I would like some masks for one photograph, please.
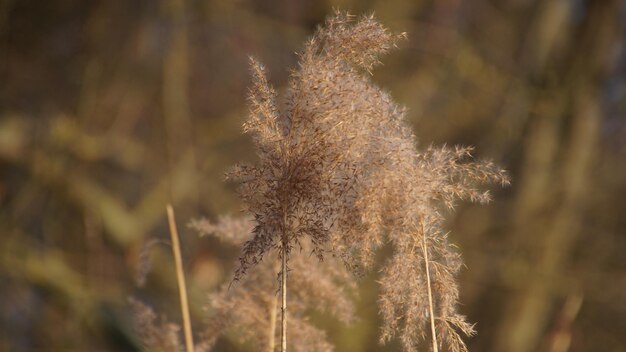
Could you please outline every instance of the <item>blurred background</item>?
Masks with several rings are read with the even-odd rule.
[[[302,43],[335,7],[357,14],[372,13],[391,30],[408,32],[408,39],[375,70],[373,79],[409,108],[409,118],[422,145],[475,145],[477,157],[492,159],[510,171],[513,186],[494,192],[495,201],[489,206],[460,205],[448,224],[452,239],[458,245],[468,267],[461,274],[461,311],[477,324],[478,336],[467,340],[470,351],[626,351],[626,15],[626,2],[617,0],[411,0],[325,1],[303,0],[91,0],[0,0],[0,351],[134,351],[138,345],[131,328],[128,296],[140,297],[175,322],[180,322],[175,271],[169,246],[158,244],[142,252],[146,240],[168,240],[165,205],[169,201],[176,207],[195,330],[202,326],[206,294],[228,279],[237,253],[214,240],[199,237],[185,226],[189,219],[236,212],[241,207],[232,187],[221,179],[226,168],[240,160],[255,160],[250,139],[241,135],[248,78],[247,57],[252,54],[267,65],[272,82],[282,91]],[[353,328],[318,318],[340,351],[397,351],[397,345],[377,346],[376,272],[362,280],[358,303],[361,320]],[[148,255],[152,266],[143,286],[137,286],[136,273],[143,270]],[[223,350],[242,350],[226,341]]]

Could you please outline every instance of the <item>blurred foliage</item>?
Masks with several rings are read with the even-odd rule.
[[[302,42],[335,6],[356,13],[374,12],[381,22],[396,31],[407,31],[410,37],[373,77],[407,107],[420,143],[475,145],[479,157],[491,158],[511,171],[513,186],[495,194],[495,202],[486,208],[462,204],[448,226],[469,267],[461,277],[462,310],[477,324],[478,336],[467,341],[471,351],[626,351],[626,180],[626,2],[618,0],[484,0],[256,1],[164,0],[160,1],[0,0],[0,351],[62,350],[136,350],[137,342],[130,328],[128,296],[139,296],[174,321],[180,321],[173,261],[166,245],[152,246],[149,252],[153,265],[144,288],[136,287],[134,275],[141,264],[142,244],[151,239],[167,239],[164,205],[173,201],[180,220],[236,212],[239,207],[232,186],[222,183],[222,171],[238,160],[252,158],[250,141],[240,133],[248,75],[247,56],[254,55],[266,63],[274,84],[283,86]],[[183,253],[188,274],[194,323],[202,325],[207,293],[227,279],[236,253],[183,228]],[[361,321],[349,328],[322,316],[314,319],[327,328],[339,351],[392,351],[398,346],[377,346],[376,276],[363,279],[358,307]],[[223,340],[221,350],[236,350],[233,344]]]

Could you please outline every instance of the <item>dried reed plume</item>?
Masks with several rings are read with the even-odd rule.
[[[275,351],[277,338],[281,335],[276,323],[280,318],[277,291],[278,257],[271,253],[268,258],[252,269],[235,285],[224,284],[220,290],[209,295],[208,311],[210,316],[199,350],[210,350],[219,337],[230,332],[229,336],[238,341],[253,343],[258,351]],[[293,253],[290,263],[291,294],[289,314],[290,350],[304,352],[320,352],[333,351],[333,347],[326,339],[325,332],[310,324],[304,313],[314,310],[327,312],[346,324],[354,320],[354,308],[349,293],[355,289],[354,277],[340,264],[331,258],[319,264],[317,258],[310,257],[304,249],[301,253]],[[242,218],[222,217],[216,224],[205,220],[192,221],[191,226],[201,234],[213,236],[222,240],[225,244],[239,247],[250,238],[253,229],[252,219]],[[307,247],[304,243],[303,249]]]
[[[322,259],[327,251],[338,253],[351,266],[371,267],[375,250],[389,241],[395,253],[384,268],[381,280],[380,311],[384,321],[381,342],[397,336],[406,351],[414,351],[423,339],[430,335],[433,351],[444,345],[452,352],[466,349],[457,331],[472,335],[473,329],[456,310],[458,291],[455,277],[461,265],[459,254],[450,245],[442,228],[444,208],[451,208],[458,199],[487,202],[490,195],[477,187],[483,183],[496,182],[506,184],[508,180],[504,172],[490,163],[471,161],[469,148],[431,148],[419,152],[414,135],[405,120],[405,110],[371,82],[367,73],[377,64],[379,56],[390,50],[403,35],[392,35],[370,16],[357,19],[346,14],[335,13],[307,43],[299,56],[299,66],[291,75],[283,109],[279,110],[276,93],[268,83],[263,66],[251,58],[253,82],[249,95],[250,113],[243,130],[253,137],[259,161],[258,165],[238,165],[229,172],[230,179],[236,181],[247,212],[254,216],[253,237],[244,244],[235,280],[242,280],[249,269],[260,262],[272,250],[281,258],[282,310],[286,314],[286,281],[287,265],[292,249],[307,238],[312,244],[310,251]],[[286,334],[282,333],[282,345],[285,352]]]
[[[152,308],[138,300],[131,298],[129,300],[133,313],[133,322],[135,330],[141,343],[143,350],[148,351],[158,351],[163,352],[182,351],[184,346],[179,337],[180,326],[170,322],[164,317],[159,318]]]
[[[353,24],[350,16],[338,14],[327,22],[308,43],[300,56],[300,68],[292,74],[283,112],[278,111],[275,92],[266,80],[264,68],[252,58],[251,63],[254,84],[249,95],[250,114],[243,131],[252,135],[260,161],[259,165],[238,165],[228,173],[229,178],[240,183],[239,191],[244,201],[246,209],[255,219],[254,237],[245,244],[236,278],[240,278],[251,265],[256,264],[272,247],[288,256],[292,247],[303,238],[308,238],[313,242],[315,254],[321,257],[333,231],[337,228],[337,221],[354,200],[354,187],[358,177],[368,163],[368,150],[374,147],[370,144],[379,132],[375,130],[385,127],[377,117],[379,108],[367,100],[383,98],[381,93],[356,71],[352,64],[369,70],[376,62],[376,57],[390,49],[398,37],[390,34],[370,17]]]

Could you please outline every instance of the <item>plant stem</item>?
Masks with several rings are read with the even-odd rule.
[[[281,294],[282,301],[281,312],[282,323],[281,338],[281,352],[287,352],[287,338],[286,334],[287,326],[287,288],[287,255],[286,242],[284,239],[283,243],[282,254],[282,259]]]
[[[272,301],[270,312],[270,322],[269,337],[269,341],[268,352],[274,352],[276,343],[275,341],[277,317],[278,302],[279,298],[276,295]],[[275,262],[274,269],[274,274],[278,270],[278,266]]]
[[[166,207],[167,212],[173,251],[175,261],[177,278],[179,290],[181,310],[183,319],[184,330],[186,346],[186,352],[194,352],[194,348],[191,324],[187,295],[184,273],[180,248],[179,238],[176,225],[173,207],[169,203]]]
[[[426,245],[426,235],[422,224],[422,235],[423,233],[422,245],[423,255],[425,263],[427,281],[427,285],[429,306],[429,311],[431,330],[432,338],[433,352],[438,352],[438,346],[436,334],[435,323],[432,294],[431,283],[429,268],[429,264],[428,253]]]

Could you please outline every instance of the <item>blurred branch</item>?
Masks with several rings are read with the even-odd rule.
[[[1,133],[7,133],[11,138],[2,139],[0,143],[0,158],[26,168],[37,182],[52,188],[63,190],[72,201],[91,212],[99,214],[107,233],[118,245],[125,246],[139,239],[159,221],[162,213],[162,206],[169,198],[170,187],[175,191],[181,201],[187,200],[194,195],[194,185],[189,183],[186,166],[192,164],[193,153],[188,152],[180,156],[172,169],[172,175],[163,177],[155,182],[154,186],[144,194],[135,207],[128,206],[121,197],[117,196],[101,185],[92,177],[71,164],[63,155],[56,154],[48,149],[46,141],[55,140],[63,145],[73,139],[72,150],[81,151],[83,143],[103,152],[111,141],[103,137],[93,139],[80,132],[75,126],[69,127],[62,117],[58,127],[49,130],[50,135],[45,137],[42,147],[31,146],[32,127],[24,123],[5,123]],[[145,152],[141,146],[130,143],[131,152],[140,153]],[[122,149],[119,153],[112,153],[112,155],[124,155],[126,150]]]
[[[495,349],[516,352],[532,351],[536,349],[546,326],[554,298],[550,282],[544,280],[542,276],[556,277],[562,274],[579,233],[581,217],[587,204],[586,197],[593,186],[593,181],[590,177],[597,151],[601,114],[599,105],[598,66],[595,62],[578,59],[571,62],[565,86],[557,85],[547,95],[552,103],[553,110],[536,110],[535,127],[527,139],[524,172],[519,188],[521,192],[515,213],[517,217],[516,226],[519,232],[515,238],[522,243],[538,241],[543,244],[533,257],[526,258],[535,271],[543,275],[532,278],[510,299],[504,314]],[[618,3],[614,1],[596,5],[589,9],[591,19],[585,29],[590,32],[603,31],[603,28],[617,26],[614,16]],[[605,45],[620,40],[615,36],[609,41],[583,42],[588,46],[587,53],[610,52]],[[563,122],[571,111],[573,115],[568,135],[563,136],[561,131]],[[555,209],[553,214],[540,216],[547,209]],[[541,19],[552,20],[561,17],[540,16]],[[588,34],[588,38],[596,38],[596,34]]]
[[[34,251],[33,246],[29,246],[24,235],[12,236],[13,240],[6,240],[2,241],[0,261],[3,273],[7,273],[16,278],[25,279],[42,287],[51,290],[62,298],[64,302],[70,302],[68,306],[84,315],[94,307],[93,293],[86,286],[79,273],[69,266],[63,258],[63,253],[55,249],[48,249],[44,251]]]
[[[196,156],[193,143],[194,139],[193,126],[189,109],[189,52],[186,7],[185,0],[164,0],[166,12],[170,25],[169,46],[163,62],[163,114],[167,139],[166,143],[170,169],[170,173],[185,173],[188,183],[197,188]],[[177,203],[183,198],[188,198],[183,194],[179,194],[175,185],[171,185],[170,194],[171,200]],[[188,163],[176,163],[184,153],[189,154]],[[194,194],[192,198],[196,204],[198,199]]]
[[[147,167],[151,161],[148,155],[146,148],[140,143],[126,136],[115,133],[106,133],[97,136],[88,134],[76,123],[75,119],[68,116],[60,116],[53,121],[50,136],[54,144],[68,151],[83,161],[90,162],[109,160],[114,160],[121,166],[128,170],[137,170]]]

